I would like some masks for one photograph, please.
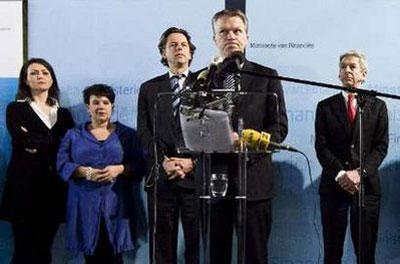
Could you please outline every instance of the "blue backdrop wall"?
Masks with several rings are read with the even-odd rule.
[[[277,69],[281,75],[338,84],[338,56],[348,50],[355,49],[364,52],[368,58],[369,71],[365,88],[384,92],[400,94],[400,54],[400,36],[397,32],[397,27],[400,23],[400,2],[393,0],[330,0],[326,1],[310,0],[284,0],[220,1],[210,0],[195,1],[171,0],[167,1],[157,0],[60,0],[56,1],[30,0],[28,6],[29,30],[29,57],[44,57],[54,66],[62,92],[62,105],[70,108],[77,124],[87,119],[86,113],[83,109],[81,92],[86,85],[103,82],[114,86],[117,96],[113,118],[135,128],[138,87],[143,81],[167,71],[159,61],[157,46],[159,36],[168,26],[178,26],[186,29],[190,32],[197,47],[192,66],[193,71],[204,67],[216,53],[212,40],[211,16],[226,5],[235,4],[245,7],[250,22],[249,27],[250,40],[247,52],[247,58]],[[295,264],[321,263],[322,247],[318,197],[316,190],[321,169],[314,152],[314,125],[315,109],[318,101],[336,92],[328,90],[283,82],[289,119],[289,133],[287,141],[307,154],[311,161],[312,183],[308,175],[305,159],[297,154],[282,152],[275,155],[277,197],[274,202],[273,226],[270,241],[270,264]],[[400,181],[395,179],[399,175],[400,110],[395,100],[385,100],[389,108],[390,130],[390,144],[388,156],[381,168],[383,192],[377,253],[377,263],[400,263],[400,199],[397,194],[400,190]],[[54,246],[54,263],[82,263],[81,255],[74,256],[65,251],[62,226]],[[12,239],[7,223],[1,222],[0,247],[0,260],[7,262],[12,250]],[[148,244],[144,244],[137,252],[131,252],[125,256],[128,263],[147,263]],[[344,263],[355,263],[351,241],[346,239]],[[1,144],[5,153],[0,161],[0,172],[4,173],[6,158],[10,154],[6,144]],[[0,99],[2,109],[11,99],[11,95],[1,92]],[[6,85],[10,91],[15,91],[15,79]],[[4,112],[0,112],[0,122],[4,122]],[[2,131],[1,140],[6,139],[6,133]],[[0,175],[0,184],[4,176]]]
[[[0,1],[0,40],[1,44],[0,53],[0,194],[2,193],[4,185],[4,175],[6,170],[6,166],[11,153],[10,140],[6,129],[5,120],[5,114],[6,106],[15,96],[18,72],[23,62],[23,6],[22,1]],[[7,263],[10,255],[12,243],[9,226],[5,223],[0,221],[0,263]]]

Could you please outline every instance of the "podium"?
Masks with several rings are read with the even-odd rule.
[[[226,111],[196,108],[192,111],[191,116],[180,114],[180,121],[185,144],[189,151],[195,151],[200,156],[201,176],[199,189],[200,207],[200,215],[201,219],[200,224],[202,252],[202,259],[201,263],[210,263],[210,246],[211,212],[212,202],[216,200],[233,199],[237,204],[236,228],[238,248],[237,256],[238,258],[238,263],[245,263],[246,212],[246,169],[247,149],[242,143],[235,149],[234,142],[231,136],[233,132],[228,114]],[[231,181],[227,173],[212,173],[212,161],[211,157],[216,154],[225,155],[230,155],[234,154],[237,158],[238,169],[238,192],[231,197],[227,191]],[[239,120],[240,127],[244,123]]]
[[[200,158],[196,166],[201,166],[201,177],[198,188],[199,188],[201,228],[202,263],[211,263],[211,251],[219,248],[211,248],[211,232],[213,223],[211,220],[213,205],[223,203],[226,201],[233,203],[236,210],[235,213],[237,252],[237,263],[246,263],[246,225],[247,203],[247,165],[250,154],[260,154],[260,152],[248,149],[243,141],[239,140],[235,143],[231,136],[236,131],[239,136],[247,123],[240,116],[240,111],[236,111],[235,106],[231,115],[226,111],[216,108],[214,102],[210,108],[211,103],[204,104],[202,108],[198,107],[194,108],[189,106],[188,109],[183,106],[180,114],[180,122],[185,145],[188,151],[196,152]],[[242,107],[247,107],[243,102],[252,102],[251,96],[265,97],[268,95],[257,92],[249,92],[217,91],[221,94],[226,93],[235,93],[235,103],[239,106],[242,102]],[[215,168],[215,165],[220,165],[221,158],[227,167],[233,167],[237,168],[236,172],[230,174],[228,169],[222,171]],[[276,98],[276,94],[272,94],[272,98]],[[245,100],[241,100],[246,97],[251,97]],[[236,127],[235,131],[232,127]]]
[[[252,118],[250,114],[256,111],[262,111],[264,117],[270,114],[271,109],[279,110],[278,97],[275,93],[262,92],[258,91],[245,92],[221,89],[207,92],[186,92],[182,95],[182,101],[178,123],[181,127],[184,146],[177,146],[177,152],[197,155],[200,159],[196,166],[201,168],[200,180],[197,186],[199,192],[200,214],[201,246],[202,250],[201,263],[210,263],[210,240],[212,204],[220,201],[231,200],[236,206],[235,214],[237,249],[237,263],[246,263],[246,228],[247,190],[247,162],[250,155],[254,154],[242,143],[235,146],[231,134],[235,131],[240,135],[243,128],[262,129],[264,122],[258,123],[259,118]],[[236,163],[235,180],[228,172],[224,173],[215,172],[213,161],[214,156],[228,156]],[[228,188],[226,196],[218,194],[212,191],[212,184],[221,184],[221,181],[214,181],[213,177],[217,174],[227,174]],[[155,170],[158,174],[160,167],[158,154],[159,134],[164,131],[158,131],[157,124],[158,117],[155,115],[153,122],[154,150],[156,163]],[[157,183],[160,176],[156,174],[154,180],[154,197],[153,201],[157,201]],[[158,102],[162,97],[171,98],[177,97],[172,93],[158,93]],[[157,203],[153,206],[154,218],[153,224],[157,222]],[[155,264],[155,245],[153,245],[152,259]],[[153,243],[156,243],[155,234],[157,229],[153,227]],[[166,109],[154,106],[155,113]],[[241,118],[242,112],[247,116],[248,120]],[[272,113],[272,115],[279,117],[279,114]]]

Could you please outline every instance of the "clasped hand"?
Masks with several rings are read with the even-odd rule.
[[[162,165],[167,175],[169,180],[176,179],[184,179],[187,173],[188,173],[193,170],[194,164],[192,160],[193,159],[187,158],[167,157],[165,157],[163,161]]]
[[[124,170],[124,166],[122,165],[110,165],[101,169],[86,167],[79,167],[78,171],[79,171],[82,176],[87,178],[88,169],[89,171],[90,169],[90,179],[87,180],[98,182],[113,182],[117,176],[121,174]]]
[[[349,171],[346,171],[338,180],[338,184],[346,191],[351,194],[353,194],[359,191],[360,185],[360,175],[358,171],[359,170],[353,170]]]

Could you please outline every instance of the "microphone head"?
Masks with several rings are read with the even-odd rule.
[[[245,58],[243,53],[239,51],[238,51],[231,53],[231,56],[227,57],[224,59],[220,68],[220,74],[225,74],[236,73],[240,71]]]
[[[206,81],[209,73],[209,69],[206,69],[202,71],[198,74],[197,79],[198,80]]]
[[[208,67],[202,71],[198,74],[197,80],[202,81],[208,81],[206,80],[210,77],[209,74],[214,74],[214,72],[218,69],[221,64],[223,60],[220,56],[217,55],[213,57]]]
[[[263,151],[267,151],[268,147],[270,143],[270,139],[271,135],[269,133],[263,132],[261,133],[255,130],[251,129],[244,129],[242,133],[242,137],[244,141],[247,145],[250,150]]]
[[[219,66],[223,61],[222,57],[218,55],[214,56],[210,63],[210,67],[212,65],[216,65]]]
[[[233,52],[229,58],[233,59],[234,60],[239,64],[242,64],[244,62],[245,58],[244,53],[240,51],[236,51],[234,52]]]
[[[357,88],[356,88],[352,86],[346,86],[348,94],[349,93],[356,93],[357,92]]]
[[[251,129],[244,129],[242,132],[242,138],[249,148],[254,150],[256,148],[257,144],[258,141],[260,137],[260,133],[258,131]]]

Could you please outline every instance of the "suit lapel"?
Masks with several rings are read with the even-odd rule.
[[[184,147],[185,145],[182,133],[182,130],[180,121],[179,116],[176,120],[174,116],[173,118],[173,122],[172,122],[175,135],[175,146],[178,147]],[[188,76],[187,76],[183,85],[183,87],[187,87],[188,85],[191,89],[193,86],[195,81],[196,81],[195,77],[196,77],[193,73],[189,71]]]
[[[173,119],[172,106],[172,94],[170,95],[166,95],[162,96],[159,102],[159,106],[160,112],[161,113],[165,116],[168,121],[172,121]],[[169,76],[170,75],[166,74],[160,84],[159,88],[159,92],[162,93],[172,93],[172,92],[169,81]]]
[[[360,128],[360,115],[358,110],[356,116],[355,120],[353,133],[352,142],[358,142],[359,138]],[[370,98],[366,97],[365,100],[364,110],[363,115],[363,124],[364,130],[365,132],[365,128],[368,124],[364,121],[368,119],[367,115],[368,116],[371,110],[371,103]]]
[[[161,133],[166,133],[168,134],[170,138],[174,138],[173,128],[174,120],[172,106],[172,94],[170,95],[164,95],[160,97],[158,110],[159,118],[159,123],[162,124],[159,128],[164,130],[166,130]],[[170,87],[169,78],[168,72],[167,74],[165,74],[159,85],[158,93],[171,93],[172,91]]]
[[[347,115],[347,110],[343,96],[340,92],[334,99],[335,100],[333,104],[332,105],[332,111],[333,113],[341,124],[343,126],[344,130],[347,134],[351,134],[352,132],[352,128],[349,122]]]
[[[188,86],[192,87],[194,84],[196,80],[196,78],[194,77],[196,77],[193,73],[189,71],[187,78],[186,78],[184,83],[183,85],[184,87]]]
[[[36,113],[29,104],[27,101],[25,104],[24,102],[24,108],[23,112],[29,117],[25,120],[31,120],[32,124],[32,127],[34,127],[37,129],[46,133],[50,130]]]
[[[172,103],[172,96],[166,96],[160,101],[159,110],[160,117],[166,120],[159,120],[164,124],[162,128],[167,130],[162,132],[166,132],[169,136],[174,142],[175,146],[181,145],[182,137],[179,124],[175,118],[173,114]],[[159,92],[167,93],[172,92],[170,85],[168,72],[164,77],[160,84]],[[184,86],[189,85],[193,82],[193,78],[194,78],[193,74],[189,72],[189,74],[185,81]]]
[[[241,91],[251,92],[251,89],[253,86],[252,82],[256,79],[254,78],[248,74],[241,74],[240,78]],[[248,95],[240,96],[238,102],[238,110],[240,113],[244,113],[248,107],[248,106],[251,102],[252,96],[255,96],[250,94]],[[251,63],[249,61],[245,60],[243,68],[243,70],[248,71],[252,71],[254,70]]]
[[[241,90],[243,91],[247,91],[251,90],[252,84],[252,80],[253,82],[256,78],[253,77],[248,74],[241,74]],[[243,68],[243,70],[248,71],[254,71],[253,66],[249,61],[245,60]]]

